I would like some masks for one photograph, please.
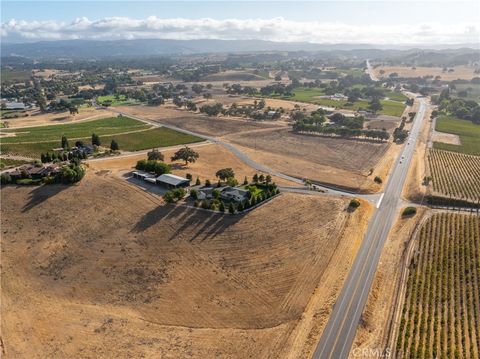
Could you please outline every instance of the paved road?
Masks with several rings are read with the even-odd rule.
[[[385,241],[396,217],[401,194],[415,147],[415,144],[423,122],[426,104],[424,99],[419,99],[420,107],[414,120],[410,135],[388,180],[383,198],[380,203],[371,220],[361,246],[340,294],[335,304],[331,315],[312,358],[318,359],[329,358],[340,359],[348,357],[355,335],[358,323],[368,297],[381,252]]]
[[[367,71],[366,71],[369,75],[372,81],[379,81],[379,80],[376,76],[373,70],[373,68],[370,63],[368,59],[366,61]]]
[[[218,138],[194,132],[156,121],[149,120],[144,118],[121,112],[108,107],[108,111],[118,113],[154,126],[168,128],[180,132],[202,138],[212,143],[220,145],[227,149],[239,158],[245,163],[256,170],[299,184],[303,185],[304,183],[302,179],[288,175],[270,168],[253,160],[243,152],[229,143]],[[381,195],[372,195],[358,194],[337,189],[316,185],[316,187],[324,190],[326,194],[361,198],[369,201],[378,206]]]

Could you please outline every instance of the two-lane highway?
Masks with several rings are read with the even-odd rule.
[[[382,249],[397,214],[401,194],[415,148],[416,141],[422,126],[424,119],[426,105],[424,99],[419,99],[420,107],[405,145],[392,171],[386,186],[384,196],[369,225],[363,241],[352,267],[334,307],[331,315],[312,358],[318,359],[329,358],[340,359],[348,357],[355,335],[357,326],[367,300]]]

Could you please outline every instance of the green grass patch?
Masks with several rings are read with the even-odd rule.
[[[29,163],[29,161],[22,160],[18,160],[6,158],[0,158],[0,169],[3,169],[9,167],[14,167],[21,166],[21,165]]]
[[[12,143],[38,141],[57,141],[60,147],[61,136],[65,135],[69,139],[90,137],[93,132],[100,136],[124,132],[137,131],[150,128],[151,126],[140,121],[125,117],[113,117],[98,120],[75,123],[61,124],[49,126],[34,127],[17,129],[7,129],[2,132],[7,133],[15,133],[16,137],[6,137],[2,139],[2,145]]]
[[[310,102],[314,103],[319,100],[318,97],[319,96],[325,95],[323,91],[323,89],[317,88],[311,88],[297,87],[299,88],[295,88],[292,92],[294,96],[288,96],[284,97],[290,100],[305,102]]]
[[[112,139],[115,139],[118,143],[121,150],[133,151],[143,150],[158,147],[164,147],[199,142],[203,141],[203,139],[199,137],[186,134],[170,129],[163,127],[137,133],[101,137],[102,144],[108,147]]]
[[[203,141],[198,137],[189,135],[165,128],[152,128],[148,124],[126,117],[116,117],[72,124],[61,124],[53,126],[47,126],[4,130],[4,132],[15,132],[17,136],[2,138],[1,152],[27,156],[38,159],[41,153],[51,152],[53,148],[61,147],[61,139],[62,135],[66,135],[72,147],[78,138],[86,143],[91,143],[91,133],[99,134],[102,145],[108,146],[114,137],[122,150],[133,151],[157,147],[162,147]]]
[[[434,142],[434,148],[444,150],[475,155],[480,155],[480,125],[475,124],[470,121],[460,119],[450,116],[440,116],[436,121],[436,130],[442,132],[458,135],[460,139],[461,145],[448,144],[440,142]]]
[[[125,95],[120,95],[117,97],[113,95],[109,95],[105,96],[100,96],[96,99],[99,104],[103,105],[106,103],[110,103],[110,106],[131,105],[135,105],[140,103],[138,100],[134,99],[127,99]]]
[[[391,100],[395,101],[404,102],[409,98],[400,92],[388,90],[385,91],[384,92],[386,97],[387,97]]]
[[[253,184],[249,184],[251,185],[247,185],[240,187],[251,192],[253,196],[257,196],[263,193],[263,190],[255,185]]]
[[[380,112],[381,114],[399,117],[401,117],[406,106],[403,102],[399,102],[388,100],[381,100],[381,105],[382,103],[383,108]]]

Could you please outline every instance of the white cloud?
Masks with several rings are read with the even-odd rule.
[[[14,41],[70,39],[139,39],[152,38],[175,39],[257,39],[279,41],[326,43],[361,43],[384,44],[437,44],[478,43],[480,36],[480,32],[478,24],[468,24],[446,25],[435,23],[427,23],[415,25],[368,25],[368,18],[363,26],[332,22],[304,22],[287,20],[283,18],[261,19],[235,19],[217,20],[208,18],[198,19],[186,19],[180,18],[162,19],[152,16],[145,19],[134,19],[123,17],[109,17],[91,21],[87,17],[78,18],[70,23],[54,21],[18,21],[14,19],[2,23],[0,33],[3,40]]]

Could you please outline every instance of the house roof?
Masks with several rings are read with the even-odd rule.
[[[171,174],[163,174],[156,178],[157,181],[171,185],[175,186],[186,182],[190,182],[188,179],[178,176]]]
[[[226,194],[235,195],[245,196],[247,194],[248,190],[246,190],[239,188],[230,187],[226,187],[222,190],[222,194]]]
[[[24,103],[20,102],[8,102],[5,104],[5,108],[8,110],[19,109],[25,109],[26,107]]]

